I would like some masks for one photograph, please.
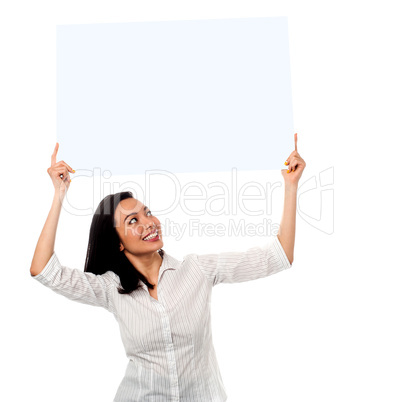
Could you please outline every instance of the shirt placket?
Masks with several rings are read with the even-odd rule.
[[[159,313],[161,318],[162,323],[163,335],[164,340],[167,359],[168,369],[170,382],[171,396],[171,401],[179,401],[179,385],[178,381],[176,361],[175,357],[174,346],[171,334],[171,329],[170,324],[169,317],[163,304],[153,298],[153,302]]]

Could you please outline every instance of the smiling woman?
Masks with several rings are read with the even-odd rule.
[[[109,195],[100,202],[93,217],[90,231],[88,247],[84,270],[100,276],[110,269],[119,276],[122,288],[118,288],[120,294],[128,294],[138,288],[139,279],[150,289],[154,289],[157,279],[164,252],[161,248],[163,244],[159,219],[153,216],[150,210],[139,201],[134,198],[132,192],[123,192]],[[153,238],[146,237],[156,231],[158,235]]]
[[[61,264],[54,250],[55,237],[63,200],[70,183],[69,173],[75,171],[63,161],[56,163],[57,143],[48,172],[56,188],[53,203],[35,250],[30,272],[35,279],[55,292],[77,302],[102,307],[114,314],[119,326],[121,336],[129,363],[115,396],[114,402],[134,402],[152,400],[156,402],[179,401],[225,402],[228,398],[221,376],[212,339],[211,312],[211,299],[213,287],[221,283],[237,283],[263,278],[292,267],[295,229],[297,183],[306,164],[297,152],[295,134],[295,151],[287,158],[288,171],[282,170],[285,183],[284,211],[278,236],[273,236],[272,242],[240,252],[233,251],[207,255],[189,254],[178,260],[164,252],[160,222],[145,205],[133,197],[132,192],[123,192],[109,195],[101,201],[92,219],[84,271],[67,267]]]

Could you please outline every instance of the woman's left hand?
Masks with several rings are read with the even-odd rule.
[[[297,151],[297,132],[294,136],[295,140],[295,150],[290,154],[288,158],[285,162],[285,165],[287,165],[287,169],[282,169],[281,172],[284,178],[285,185],[293,185],[297,186],[300,178],[307,163],[302,159]]]

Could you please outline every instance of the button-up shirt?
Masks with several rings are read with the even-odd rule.
[[[61,265],[55,251],[41,272],[34,278],[57,293],[77,302],[103,307],[114,315],[118,323],[128,362],[125,373],[114,398],[114,402],[152,401],[157,402],[181,401],[186,402],[222,402],[227,400],[227,395],[221,376],[212,340],[210,307],[212,288],[221,283],[234,283],[259,279],[292,267],[277,237],[277,235],[260,247],[253,247],[243,252],[225,252],[217,254],[188,254],[180,261],[165,252],[159,271],[157,286],[157,300],[151,296],[146,285],[140,280],[140,286],[130,294],[119,294],[117,289],[120,284],[119,277],[111,270],[102,275],[97,275]]]

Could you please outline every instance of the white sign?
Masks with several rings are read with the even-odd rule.
[[[69,164],[78,169],[94,169],[109,170],[113,175],[144,174],[146,170],[159,169],[177,173],[230,171],[233,167],[242,170],[285,169],[284,162],[294,148],[287,17],[254,18],[66,25],[57,26],[57,139],[64,155],[69,155]]]

